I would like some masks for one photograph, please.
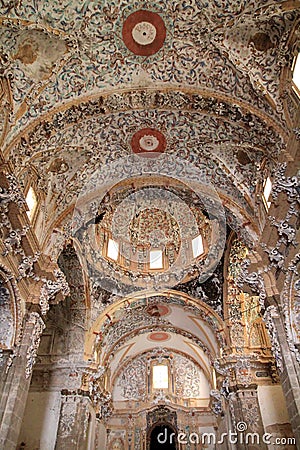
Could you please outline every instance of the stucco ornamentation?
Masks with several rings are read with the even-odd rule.
[[[31,312],[27,321],[28,327],[32,327],[31,334],[32,332],[29,348],[28,346],[26,357],[27,361],[25,370],[26,378],[30,377],[32,373],[33,367],[35,363],[38,349],[40,344],[41,335],[45,327],[45,325],[41,317],[38,313]]]

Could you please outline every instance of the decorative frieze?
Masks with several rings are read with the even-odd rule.
[[[29,313],[29,316],[25,328],[29,327],[28,328],[31,335],[30,340],[29,346],[27,350],[26,357],[26,361],[27,359],[25,370],[26,378],[30,377],[32,373],[33,367],[36,361],[37,352],[39,347],[42,333],[45,327],[45,325],[40,315],[35,312]]]
[[[285,176],[285,172],[287,167],[287,163],[286,162],[279,165],[275,173],[272,189],[272,196],[273,200],[276,200],[278,196],[282,192],[286,194],[288,202],[292,203],[299,199],[299,181],[297,176]]]
[[[40,305],[42,314],[44,315],[48,312],[49,308],[49,301],[54,298],[57,293],[60,292],[65,296],[69,295],[70,289],[65,276],[61,269],[54,269],[54,275],[56,279],[55,281],[51,280],[47,280],[43,279],[43,285],[41,289],[39,305]]]
[[[267,307],[263,318],[270,337],[272,348],[273,355],[275,359],[276,365],[279,371],[282,372],[283,368],[283,363],[282,358],[281,349],[279,344],[278,335],[274,322],[274,318],[279,318],[280,316],[275,306],[273,305]]]

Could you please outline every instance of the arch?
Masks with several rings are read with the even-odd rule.
[[[201,320],[211,329],[212,333],[216,336],[219,343],[226,345],[227,341],[227,336],[224,330],[222,319],[213,309],[200,299],[196,299],[182,292],[170,290],[162,293],[148,293],[146,296],[145,293],[128,296],[114,302],[102,313],[101,313],[93,324],[87,336],[85,346],[85,354],[92,358],[95,349],[95,345],[97,341],[97,336],[103,336],[112,325],[114,325],[113,318],[117,311],[125,310],[128,313],[130,307],[134,309],[148,304],[151,298],[158,296],[161,298],[161,301],[171,306],[172,304],[177,305],[187,311],[192,311],[198,315]],[[119,317],[116,321],[120,321]]]
[[[177,412],[173,410],[163,406],[159,406],[147,412],[147,422],[146,445],[146,450],[150,450],[151,436],[153,431],[158,427],[157,431],[156,436],[162,431],[163,431],[163,427],[168,427],[167,429],[170,433],[174,433],[174,442],[175,446],[169,448],[169,450],[178,450],[177,440],[176,438],[178,433],[177,418]],[[156,447],[152,446],[151,450],[168,449],[164,445],[166,444],[163,444]]]
[[[11,294],[9,290],[6,286],[6,284],[2,277],[0,277],[0,346],[4,349],[8,349],[12,347],[14,342],[15,326],[15,316],[13,308],[13,303],[11,298]]]
[[[148,433],[147,438],[147,450],[157,450],[161,449],[168,450],[178,450],[177,439],[178,432],[174,429],[172,425],[166,422],[158,422],[152,426]]]
[[[124,450],[124,444],[122,439],[120,438],[116,438],[112,440],[109,445],[109,450]]]
[[[21,298],[16,283],[12,274],[6,267],[1,264],[0,267],[0,348],[5,349],[13,349],[14,346],[19,344],[22,328],[22,321]]]

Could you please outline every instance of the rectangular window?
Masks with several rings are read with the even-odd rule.
[[[163,268],[163,264],[162,251],[160,250],[152,250],[154,251],[150,251],[150,269],[161,269]]]
[[[192,240],[192,244],[193,256],[195,258],[199,256],[204,253],[204,250],[202,236],[200,235],[198,236]]]
[[[263,197],[266,207],[269,209],[271,205],[271,203],[272,202],[268,201],[271,193],[272,187],[272,183],[269,177],[268,177],[265,182],[264,186]]]
[[[27,213],[29,220],[32,220],[33,217],[37,206],[37,198],[34,189],[31,187],[30,187],[27,193],[26,198],[26,202],[29,209],[29,211],[27,211]]]
[[[118,242],[114,241],[113,239],[109,238],[108,243],[107,253],[107,257],[111,259],[116,261],[118,260],[119,250],[119,246]]]
[[[168,375],[168,366],[166,365],[155,365],[152,367],[153,371],[153,388],[156,389],[167,389],[168,387],[169,382]]]

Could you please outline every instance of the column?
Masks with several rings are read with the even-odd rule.
[[[264,429],[260,409],[256,385],[252,385],[247,388],[243,387],[241,388],[237,387],[235,391],[230,394],[231,411],[232,419],[234,426],[233,432],[237,433],[237,444],[231,448],[236,448],[238,450],[254,450],[267,449],[267,445],[262,442],[262,438],[264,434]],[[253,442],[252,439],[250,434],[253,434]]]
[[[3,385],[3,393],[0,404],[0,410],[2,414],[0,429],[0,448],[5,448],[5,450],[15,450],[18,443],[18,438],[20,431],[31,379],[32,369],[35,362],[36,354],[40,341],[40,337],[44,327],[44,323],[39,314],[35,312],[29,314],[24,327],[22,340],[17,354],[14,358]]]
[[[273,314],[272,317],[275,328],[277,332],[278,342],[280,347],[280,351],[282,362],[282,369],[279,373],[286,402],[287,408],[293,431],[293,435],[296,439],[298,446],[300,446],[300,424],[299,420],[300,414],[300,385],[299,380],[300,376],[299,365],[290,349],[287,341],[285,329],[279,314]]]
[[[88,447],[88,433],[90,417],[90,399],[86,396],[78,394],[67,394],[62,396],[60,415],[55,449],[59,450],[63,449],[82,450],[86,450]]]

